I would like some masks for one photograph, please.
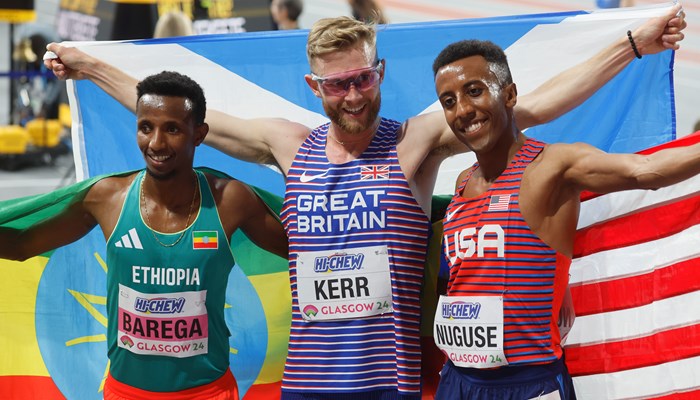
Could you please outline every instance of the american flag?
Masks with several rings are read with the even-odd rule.
[[[582,197],[581,215],[574,247],[574,259],[571,267],[570,286],[577,317],[567,340],[566,353],[567,364],[575,382],[578,397],[582,399],[681,399],[700,398],[700,175],[684,182],[655,191],[640,190],[615,193],[601,196],[586,194]],[[650,151],[700,142],[700,131]]]
[[[389,175],[390,171],[389,169],[389,165],[381,165],[379,166],[361,166],[361,180],[378,179],[382,179],[386,180],[389,179]]]
[[[489,206],[487,211],[504,211],[508,210],[510,199],[510,193],[505,195],[492,195],[489,202]]]

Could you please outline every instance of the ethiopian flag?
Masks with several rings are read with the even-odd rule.
[[[193,237],[193,249],[218,249],[218,231],[195,231],[192,233]]]

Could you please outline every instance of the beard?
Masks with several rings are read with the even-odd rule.
[[[324,110],[332,123],[338,126],[343,131],[349,134],[358,134],[363,133],[373,126],[378,116],[381,104],[381,94],[379,91],[376,97],[370,103],[364,106],[369,107],[369,111],[364,119],[360,121],[350,118],[344,116],[339,105],[338,109],[333,109],[324,102],[323,103]]]

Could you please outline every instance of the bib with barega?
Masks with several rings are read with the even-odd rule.
[[[351,319],[384,314],[393,310],[390,272],[387,247],[383,245],[349,249],[312,252],[305,252],[298,255],[296,268],[297,276],[297,287],[299,307],[304,320],[311,321]]]
[[[491,368],[508,364],[504,353],[503,310],[503,296],[446,296],[442,295],[439,300],[434,323],[434,339],[436,344],[457,367]]]

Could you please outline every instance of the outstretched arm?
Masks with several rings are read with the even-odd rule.
[[[577,107],[627,66],[636,57],[626,34],[622,33],[617,41],[590,59],[552,78],[527,95],[519,96],[515,111],[518,128],[523,129],[550,121]],[[664,15],[650,20],[633,32],[632,36],[641,55],[654,54],[667,49],[677,50],[684,35],[682,31],[686,26],[681,7],[678,3]]]
[[[89,232],[97,223],[90,213],[83,207],[83,203],[80,201],[73,204],[60,214],[52,218],[25,230],[6,228],[0,228],[0,258],[23,261],[27,259],[73,242],[77,240]]]
[[[309,133],[309,129],[303,125],[282,119],[245,119],[214,110],[208,110],[206,120],[210,128],[205,142],[231,156],[245,161],[277,165],[286,173],[298,148]],[[59,79],[89,79],[131,111],[135,111],[137,97],[136,86],[138,81],[121,70],[94,57],[76,48],[67,47],[56,43],[52,43],[47,46],[48,50],[54,52],[59,58],[44,60],[46,67],[52,70]]]
[[[672,185],[692,177],[700,173],[700,143],[684,147],[664,149],[649,155],[629,154],[608,154],[589,145],[579,144],[561,144],[551,145],[553,149],[558,148],[557,157],[568,165],[564,170],[563,177],[566,181],[574,185],[579,191],[586,190],[598,193],[607,193],[624,190],[637,189],[656,189]]]

